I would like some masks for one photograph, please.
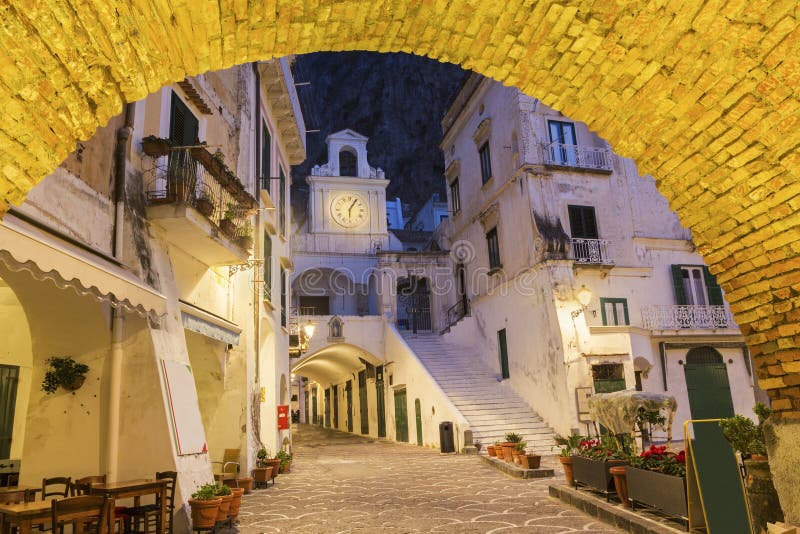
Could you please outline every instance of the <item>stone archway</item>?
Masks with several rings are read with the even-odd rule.
[[[288,54],[328,50],[406,51],[452,62],[515,86],[594,129],[624,155],[635,159],[641,171],[655,175],[659,188],[693,232],[696,244],[724,289],[757,363],[760,385],[770,393],[777,418],[800,420],[800,185],[798,56],[800,36],[795,3],[635,2],[631,3],[534,1],[472,2],[465,0],[355,0],[343,3],[279,0],[266,6],[232,1],[199,1],[191,6],[124,2],[89,8],[47,0],[34,7],[22,0],[13,0],[3,6],[0,100],[5,120],[0,130],[0,212],[23,199],[29,190],[64,159],[77,140],[87,138],[123,106],[188,75]]]

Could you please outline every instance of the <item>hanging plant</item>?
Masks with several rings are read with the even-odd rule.
[[[42,384],[42,390],[49,394],[55,393],[60,386],[71,391],[79,389],[83,384],[85,380],[85,376],[89,369],[88,365],[76,362],[72,357],[52,357],[45,360],[49,367],[45,374]]]

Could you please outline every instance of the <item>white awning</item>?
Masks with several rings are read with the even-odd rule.
[[[220,341],[229,345],[238,345],[241,328],[234,323],[196,306],[181,300],[180,303],[182,323],[185,329],[189,330],[213,339]]]
[[[61,289],[71,288],[80,295],[93,297],[97,302],[107,302],[113,306],[142,315],[160,316],[166,314],[166,300],[164,296],[148,286],[123,266],[66,240],[38,228],[10,214],[6,214],[0,225],[0,261],[13,271],[27,271],[38,281],[50,280]]]

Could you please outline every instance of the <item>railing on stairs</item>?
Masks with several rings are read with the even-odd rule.
[[[470,303],[468,298],[460,298],[454,305],[449,308],[445,314],[443,323],[440,329],[440,333],[443,334],[449,332],[450,328],[460,321],[460,320],[469,315],[470,311]]]

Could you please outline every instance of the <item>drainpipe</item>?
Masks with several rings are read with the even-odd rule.
[[[106,446],[106,474],[109,482],[116,482],[118,477],[120,419],[121,381],[123,355],[124,313],[120,307],[114,307],[111,329],[111,348],[109,372],[108,418]],[[114,157],[115,171],[114,195],[115,199],[115,212],[113,234],[113,256],[121,262],[123,255],[125,192],[126,154],[133,128],[134,105],[130,103],[125,106],[123,127],[117,130],[117,140]]]

